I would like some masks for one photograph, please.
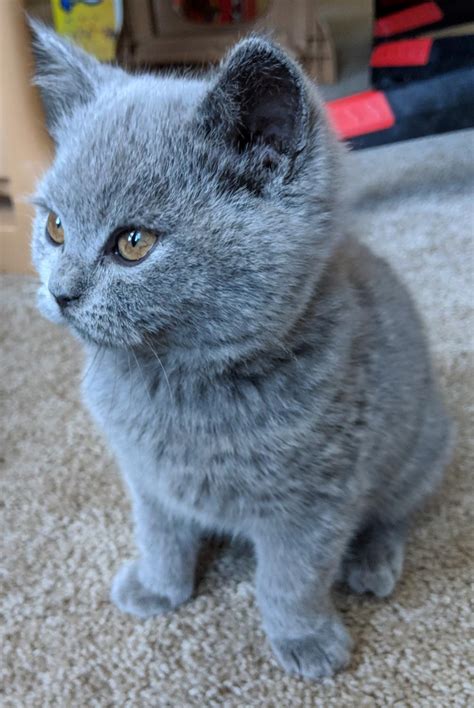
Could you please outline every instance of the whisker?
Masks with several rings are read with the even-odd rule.
[[[114,373],[115,373],[113,381],[112,394],[110,401],[109,412],[109,417],[113,409],[116,397],[117,389],[118,368],[117,363],[118,365],[118,352],[115,348],[114,355]]]
[[[134,358],[141,376],[142,380],[144,384],[147,395],[149,399],[150,404],[152,404],[152,400],[149,392],[145,376],[144,375],[142,368],[140,365],[139,361],[132,347],[130,350]]]
[[[99,345],[96,345],[96,350],[86,370],[82,376],[80,380],[80,385],[83,384],[87,376],[90,372],[97,361],[100,352],[103,356],[105,350],[100,343]]]
[[[129,387],[128,394],[129,404],[130,404],[132,396],[132,372],[130,360],[129,350],[128,349],[126,350],[127,354],[128,375],[129,381]]]
[[[145,342],[148,346],[158,362],[163,372],[164,378],[165,378],[170,397],[172,403],[174,404],[174,396],[171,387],[168,375],[162,362],[156,351],[152,345],[150,341],[145,338]]]

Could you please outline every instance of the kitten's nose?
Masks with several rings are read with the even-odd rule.
[[[84,285],[79,272],[75,271],[71,266],[66,266],[62,265],[55,270],[51,275],[48,282],[48,289],[62,311],[73,302],[79,299],[84,289]]]
[[[80,295],[53,294],[53,295],[58,305],[61,309],[63,309],[73,301],[78,300]]]
[[[79,299],[80,295],[76,293],[72,292],[69,293],[53,288],[50,285],[49,289],[52,295],[56,301],[61,310],[69,305],[70,303]]]

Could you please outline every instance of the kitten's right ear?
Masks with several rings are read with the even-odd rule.
[[[36,20],[27,18],[32,34],[32,46],[36,69],[33,83],[39,87],[45,110],[47,127],[53,137],[59,124],[79,106],[87,103],[92,100],[100,86],[121,70],[104,65],[68,40],[60,37],[57,33]]]

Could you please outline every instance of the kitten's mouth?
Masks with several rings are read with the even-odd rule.
[[[76,336],[85,343],[98,346],[111,346],[112,344],[105,335],[100,338],[93,336],[89,331],[74,320],[70,315],[68,316],[64,315],[64,321],[71,331]]]
[[[89,333],[79,325],[70,319],[65,317],[66,322],[70,329],[74,333],[83,340],[87,343],[92,344],[98,344]]]
[[[57,322],[67,327],[72,333],[85,342],[91,344],[98,344],[87,329],[82,326],[77,320],[70,308],[66,308],[60,311],[59,307],[56,307],[57,315]]]
[[[68,316],[64,316],[63,321],[68,326],[72,333],[84,343],[99,347],[115,349],[128,349],[132,343],[130,343],[125,340],[120,340],[117,336],[113,336],[105,330],[98,333],[92,333],[69,314]]]

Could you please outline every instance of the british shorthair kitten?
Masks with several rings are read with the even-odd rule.
[[[40,276],[39,308],[51,321],[67,325],[83,341],[87,356],[83,397],[114,451],[132,498],[139,558],[122,566],[112,584],[112,601],[123,611],[144,618],[172,610],[194,595],[196,559],[203,534],[212,531],[242,535],[253,542],[257,561],[256,592],[265,630],[279,663],[290,672],[315,679],[332,674],[349,662],[351,640],[330,599],[333,584],[342,578],[354,592],[389,596],[401,574],[407,526],[413,513],[438,484],[449,452],[450,426],[432,373],[423,330],[409,295],[387,265],[349,235],[339,213],[339,149],[328,125],[321,99],[298,65],[270,41],[255,35],[237,44],[216,72],[203,79],[128,73],[97,61],[41,25],[32,22],[37,77],[57,155],[37,188],[33,241],[34,262]]]

